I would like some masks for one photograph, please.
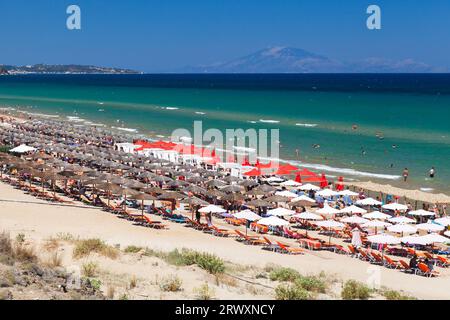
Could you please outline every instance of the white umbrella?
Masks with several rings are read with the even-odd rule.
[[[298,197],[298,195],[292,192],[286,190],[282,191],[279,191],[274,194],[277,195],[286,197],[290,198],[294,198]]]
[[[280,184],[281,186],[290,187],[294,187],[301,186],[301,183],[298,182],[293,180],[290,180],[286,181]]]
[[[366,219],[358,216],[350,216],[352,217],[348,217],[341,219],[341,222],[353,224],[364,224],[370,221]]]
[[[448,217],[442,217],[444,218],[439,218],[434,220],[434,222],[444,226],[446,226],[450,225],[450,218]]]
[[[384,209],[395,211],[405,211],[409,208],[407,206],[402,204],[396,203],[390,203],[382,206],[383,210]]]
[[[25,145],[26,144],[24,144],[19,145],[19,146],[9,150],[10,152],[17,153],[23,153],[30,152],[38,150],[37,149],[33,147]]]
[[[416,235],[414,236],[407,236],[400,238],[401,243],[408,244],[412,244],[424,245],[428,244],[421,239],[422,237]]]
[[[301,212],[303,213],[296,214],[292,217],[305,220],[323,220],[323,217],[319,215],[309,212]]]
[[[378,211],[374,211],[363,215],[364,218],[371,219],[377,219],[384,220],[390,218],[391,218],[391,216],[387,214],[382,213]]]
[[[362,225],[363,228],[376,228],[390,226],[391,224],[389,223],[377,220],[372,220]]]
[[[441,225],[432,223],[424,223],[416,225],[417,229],[424,230],[431,232],[441,231],[445,229],[445,227]]]
[[[449,231],[445,231],[444,234],[446,236],[450,237],[450,229]]]
[[[433,216],[436,214],[433,212],[427,211],[422,209],[418,209],[420,210],[411,211],[407,213],[408,215],[425,216]]]
[[[273,216],[283,216],[294,215],[295,213],[295,211],[288,209],[280,207],[278,207],[278,208],[267,211],[267,214]]]
[[[270,226],[284,226],[289,225],[289,222],[285,220],[279,218],[275,216],[271,216],[269,217],[260,219],[258,222],[258,224]]]
[[[215,205],[209,205],[207,206],[200,209],[199,208],[199,212],[204,213],[223,213],[227,211],[223,208],[219,206]]]
[[[302,191],[309,190],[313,190],[315,191],[320,190],[320,187],[308,183],[308,184],[303,185],[298,188],[300,190],[304,190]]]
[[[389,222],[394,223],[413,223],[417,222],[413,219],[402,216],[397,216],[399,217],[395,217],[388,219]]]
[[[337,193],[341,196],[358,196],[359,194],[355,192],[351,191],[347,189],[347,190],[340,191]]]
[[[383,244],[399,244],[400,242],[400,238],[395,237],[391,235],[385,234],[379,234],[377,235],[369,236],[368,235],[367,240],[372,243]]]
[[[261,217],[252,211],[247,209],[233,214],[234,217],[238,219],[243,219],[251,221],[253,221],[261,219]]]
[[[337,196],[338,194],[337,192],[330,189],[324,189],[316,193],[316,195],[326,198],[331,197]]]
[[[417,232],[417,229],[414,227],[410,225],[406,224],[397,224],[387,227],[388,231],[398,233],[404,234],[405,233],[413,233]]]
[[[267,182],[272,183],[279,183],[284,181],[285,180],[277,177],[268,177],[270,178],[266,179]]]
[[[295,198],[291,199],[291,202],[305,201],[313,203],[317,202],[316,201],[305,195],[300,195]]]
[[[343,228],[346,226],[342,223],[334,220],[325,220],[323,221],[319,221],[315,223],[316,225],[327,228]]]
[[[355,205],[351,205],[351,206],[346,207],[340,210],[340,213],[360,214],[364,214],[367,213],[367,210],[364,209],[356,206]]]
[[[441,243],[450,243],[450,239],[446,237],[442,236],[438,234],[433,233],[431,234],[425,235],[420,237],[422,241],[426,243],[426,244]]]
[[[316,211],[316,213],[330,215],[332,215],[340,213],[340,210],[336,209],[335,209],[331,207],[326,203],[325,203],[323,208],[320,209]]]
[[[375,206],[380,205],[383,203],[372,198],[366,198],[361,200],[356,201],[357,206],[358,205],[367,206]]]

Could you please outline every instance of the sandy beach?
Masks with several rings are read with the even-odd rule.
[[[130,245],[149,247],[153,249],[170,250],[176,248],[188,248],[215,254],[228,261],[244,265],[250,265],[262,268],[269,263],[293,268],[304,274],[316,274],[324,272],[342,280],[351,279],[366,282],[372,277],[378,277],[380,285],[396,290],[401,290],[417,298],[430,299],[449,299],[450,274],[447,269],[437,268],[441,274],[438,278],[427,278],[403,273],[399,271],[371,265],[360,260],[324,251],[307,253],[299,256],[282,255],[239,243],[233,239],[226,239],[212,236],[172,222],[167,230],[157,230],[140,227],[96,208],[50,204],[25,194],[4,183],[0,183],[0,228],[10,232],[13,236],[22,233],[34,241],[41,242],[60,233],[68,233],[81,238],[100,238],[112,245],[123,247]],[[152,265],[136,265],[131,260],[129,264],[107,263],[107,268],[124,274],[137,273],[144,278],[153,275]],[[195,278],[186,281],[197,282]],[[199,285],[191,282],[191,286]]]

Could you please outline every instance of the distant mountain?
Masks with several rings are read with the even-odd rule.
[[[446,72],[426,64],[409,59],[400,61],[395,61],[377,58],[371,58],[359,61],[347,62],[337,60],[296,48],[286,47],[270,47],[246,56],[222,63],[184,68],[181,72],[192,73],[409,73]]]
[[[126,69],[115,68],[94,66],[86,65],[57,65],[35,64],[37,65],[20,66],[0,65],[0,70],[3,70],[3,74],[137,74],[142,73],[137,71]]]

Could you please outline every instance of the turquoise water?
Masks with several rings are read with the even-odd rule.
[[[138,85],[135,78],[131,83],[116,77],[108,80],[84,82],[79,76],[75,81],[57,81],[61,78],[38,77],[26,82],[22,78],[6,77],[0,78],[0,105],[13,107],[37,113],[56,114],[67,116],[77,116],[90,121],[136,129],[141,133],[169,135],[175,128],[185,128],[192,130],[193,120],[202,120],[204,129],[251,128],[280,128],[281,158],[298,161],[304,165],[337,176],[342,174],[350,178],[360,180],[374,180],[403,185],[398,179],[404,167],[409,167],[411,181],[405,186],[430,188],[446,191],[450,189],[448,182],[450,178],[450,94],[418,90],[395,90],[388,87],[383,90],[352,90],[352,86],[335,88],[329,85],[324,89],[320,89],[320,80],[314,87],[288,90],[276,87],[235,87],[198,85],[179,83],[175,86],[165,83]],[[436,168],[437,176],[432,180],[428,178],[428,171],[432,165]],[[296,125],[297,123],[315,125],[307,127]],[[354,123],[358,126],[357,130],[351,130]],[[313,148],[312,144],[319,144],[321,148]],[[379,139],[376,134],[381,134],[385,139]],[[272,123],[259,121],[273,119]]]

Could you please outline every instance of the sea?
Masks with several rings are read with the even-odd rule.
[[[65,75],[22,75],[0,76],[0,107],[56,117],[83,125],[99,124],[148,137],[167,139],[175,129],[184,128],[192,131],[194,121],[201,120],[203,129],[216,128],[224,132],[228,129],[279,129],[280,153],[278,158],[332,177],[345,176],[348,180],[363,181],[368,180],[427,191],[450,193],[450,74],[151,74],[129,75]],[[406,183],[400,178],[405,167],[409,169],[409,178]],[[428,172],[433,166],[437,174],[431,179]]]

